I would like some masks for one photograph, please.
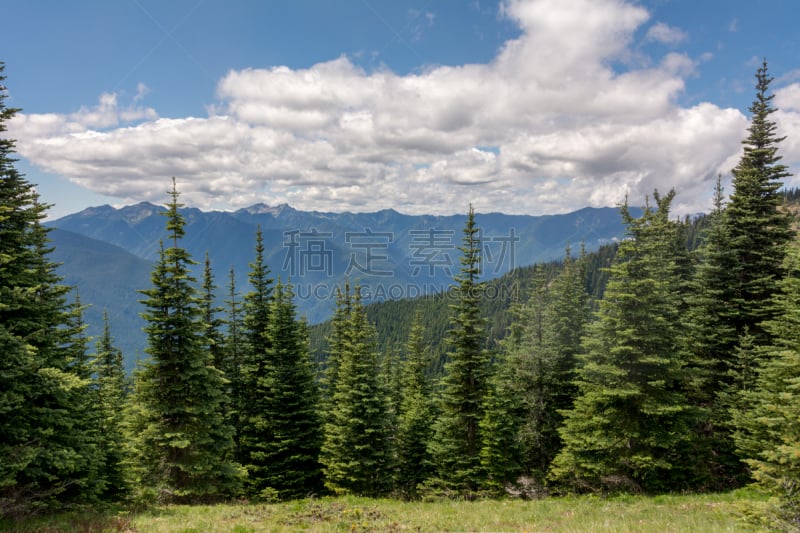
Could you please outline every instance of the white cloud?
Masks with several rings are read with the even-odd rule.
[[[680,29],[670,26],[664,23],[659,22],[649,28],[646,37],[649,40],[671,45],[679,43],[688,39],[688,35]]]
[[[779,134],[787,137],[780,145],[785,164],[800,161],[800,83],[794,83],[775,91],[774,103],[778,110],[773,116],[778,127]],[[792,183],[796,186],[800,185],[796,178]]]
[[[622,0],[508,0],[502,4],[501,13],[519,25],[522,36],[506,43],[491,63],[441,66],[402,76],[388,70],[364,71],[344,56],[300,70],[284,67],[232,70],[218,82],[218,101],[206,117],[158,118],[155,111],[139,105],[148,88],[140,85],[131,107],[121,108],[115,94],[102,95],[99,104],[70,115],[19,115],[12,124],[20,153],[42,169],[62,175],[91,190],[131,201],[163,201],[170,176],[177,176],[186,203],[206,208],[238,208],[262,201],[273,204],[287,202],[301,209],[366,211],[392,207],[408,213],[462,213],[471,200],[478,210],[517,213],[554,213],[591,205],[615,205],[628,193],[634,202],[657,189],[678,188],[677,204],[685,213],[707,208],[716,175],[733,167],[747,123],[741,112],[704,103],[686,109],[676,104],[686,78],[697,69],[697,61],[673,52],[648,62],[648,67],[611,68],[634,55],[634,33],[649,20],[644,8]],[[675,39],[677,29],[651,30],[662,40]],[[780,120],[799,129],[787,113]],[[794,97],[788,88],[777,99]]]

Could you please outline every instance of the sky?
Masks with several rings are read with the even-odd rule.
[[[258,203],[290,205],[301,210],[370,212],[388,208],[411,214],[464,214],[471,202],[477,211],[535,215],[567,212],[587,206],[615,206],[626,199],[639,206],[655,190],[676,189],[675,214],[707,211],[718,174],[728,186],[746,134],[757,68],[767,59],[777,112],[771,116],[787,139],[780,145],[784,163],[800,175],[800,4],[795,0],[341,0],[71,0],[4,0],[0,6],[5,20],[0,58],[5,64],[6,106],[22,109],[8,125],[8,136],[17,140],[18,167],[37,187],[53,218],[101,204],[164,203],[174,175],[185,204],[207,210],[234,210]],[[786,184],[800,186],[794,176]]]

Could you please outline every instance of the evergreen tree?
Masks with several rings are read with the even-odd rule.
[[[340,305],[349,310],[348,315],[340,314],[340,342],[336,344],[337,353],[332,351],[331,356],[337,363],[337,372],[325,427],[325,436],[321,454],[326,486],[336,493],[349,493],[370,496],[385,494],[391,487],[391,459],[386,415],[388,408],[379,374],[379,364],[375,346],[375,328],[368,321],[361,302],[360,289],[357,285],[352,295],[346,290],[340,293]]]
[[[258,361],[263,359],[269,348],[269,338],[267,333],[270,317],[270,310],[272,295],[272,286],[274,279],[269,276],[270,271],[264,260],[265,247],[263,241],[263,233],[259,225],[256,233],[255,260],[249,264],[251,270],[248,274],[251,290],[244,296],[244,332],[247,350],[245,360],[246,365],[250,367],[258,366]]]
[[[274,370],[269,332],[271,317],[273,279],[269,275],[269,269],[264,261],[264,248],[262,232],[260,226],[256,233],[255,260],[250,263],[249,277],[251,289],[244,297],[243,333],[245,340],[240,371],[241,381],[241,402],[237,409],[241,426],[238,429],[239,437],[238,458],[248,471],[250,493],[256,495],[265,489],[262,482],[268,475],[269,465],[266,448],[276,438],[269,418],[271,413],[270,380]]]
[[[547,381],[552,378],[551,360],[544,348],[545,315],[549,297],[547,273],[543,265],[535,265],[532,290],[527,302],[512,306],[513,318],[509,333],[502,343],[502,356],[497,364],[498,368],[491,380],[483,419],[481,423],[482,439],[481,459],[487,478],[485,486],[492,492],[502,493],[508,483],[515,481],[525,471],[533,471],[528,465],[537,462],[535,457],[546,449],[542,445],[542,423],[546,415],[547,396],[550,392]]]
[[[334,392],[338,378],[339,360],[339,355],[345,351],[350,318],[352,310],[351,290],[349,280],[345,280],[344,288],[337,287],[335,292],[336,298],[336,307],[331,322],[331,334],[327,339],[329,346],[329,351],[321,373],[321,398],[323,407],[326,411],[331,408]]]
[[[397,471],[396,480],[399,491],[407,498],[415,498],[417,494],[417,486],[430,476],[431,462],[427,448],[431,435],[431,425],[433,413],[433,407],[430,400],[431,386],[426,375],[430,362],[423,339],[424,331],[421,314],[417,311],[409,335],[405,359],[402,363],[400,401],[398,412],[397,445]]]
[[[767,518],[777,530],[796,531],[800,528],[800,247],[795,243],[791,246],[783,264],[788,275],[778,283],[780,292],[775,296],[775,318],[762,325],[774,342],[762,351],[763,363],[758,372],[757,387],[741,392],[742,402],[750,408],[736,411],[737,430],[735,434],[736,442],[751,467],[756,482],[771,495],[777,497],[777,505],[770,509]]]
[[[700,255],[687,322],[687,345],[695,375],[689,390],[691,403],[707,410],[708,415],[698,427],[697,455],[706,466],[705,484],[715,489],[739,485],[747,478],[747,472],[736,454],[731,436],[733,410],[737,410],[739,393],[743,388],[752,388],[755,383],[738,374],[740,355],[753,352],[741,349],[742,338],[748,334],[755,346],[768,344],[770,335],[760,324],[774,316],[770,301],[775,290],[775,282],[781,278],[784,247],[791,235],[789,213],[782,209],[781,180],[787,176],[786,167],[779,162],[778,145],[783,139],[776,136],[776,124],[769,119],[774,110],[769,87],[771,80],[765,63],[757,70],[756,99],[750,108],[752,116],[749,134],[744,141],[744,154],[734,170],[733,193],[727,206],[723,206],[722,190],[718,180],[715,198],[715,207]]]
[[[549,477],[576,490],[632,490],[661,491],[681,488],[684,481],[681,469],[694,415],[683,394],[684,362],[680,349],[680,332],[681,282],[676,251],[678,225],[668,219],[669,208],[675,192],[662,197],[654,193],[657,210],[647,206],[641,219],[631,218],[626,205],[621,209],[631,238],[621,243],[596,321],[591,325],[584,345],[586,352],[577,371],[578,396],[573,409],[565,413],[565,420],[560,432],[564,446],[552,464]]]
[[[484,444],[482,454],[490,489],[500,490],[523,474],[531,477],[534,489],[541,487],[550,464],[562,445],[558,432],[563,420],[562,412],[572,407],[576,391],[573,381],[582,336],[589,317],[588,296],[585,289],[583,260],[574,260],[568,248],[561,271],[550,281],[543,265],[536,266],[531,294],[527,303],[516,306],[510,333],[503,343],[504,358],[499,364],[483,424]]]
[[[291,285],[283,285],[279,279],[273,295],[268,332],[270,340],[270,359],[272,363],[269,374],[265,379],[267,395],[264,399],[265,421],[269,427],[271,440],[260,443],[265,469],[261,471],[261,478],[251,477],[250,482],[256,494],[268,494],[275,490],[280,498],[294,498],[316,493],[323,487],[319,457],[322,438],[321,421],[318,410],[318,396],[308,353],[305,326],[297,319]]]
[[[126,464],[127,460],[123,419],[128,390],[128,381],[124,369],[122,352],[114,346],[107,312],[103,312],[103,334],[96,344],[96,350],[92,363],[95,375],[93,405],[99,419],[99,443],[102,466],[99,476],[105,484],[103,496],[108,499],[118,499],[128,493]]]
[[[546,326],[544,334],[545,344],[552,347],[556,361],[557,381],[557,390],[553,400],[553,406],[556,411],[570,408],[577,391],[574,380],[578,357],[582,350],[582,340],[587,326],[591,318],[589,299],[585,284],[586,272],[586,253],[582,248],[578,259],[572,257],[569,247],[566,251],[562,270],[553,282],[550,291],[551,296],[547,309]]]
[[[139,405],[137,411],[141,419],[135,425],[141,430],[135,438],[137,484],[155,492],[163,499],[174,501],[199,501],[218,498],[235,493],[239,489],[241,470],[233,461],[233,428],[226,424],[223,416],[224,386],[222,373],[215,367],[211,354],[203,348],[207,326],[203,320],[202,301],[190,271],[191,265],[195,264],[186,250],[180,247],[185,221],[179,210],[178,193],[174,181],[166,214],[171,247],[166,249],[162,246],[160,255],[152,274],[152,288],[140,291],[147,297],[142,302],[147,309],[143,316],[147,322],[148,345],[145,351],[151,356],[139,373],[135,400]]]
[[[93,501],[105,494],[108,482],[103,475],[103,458],[101,447],[103,436],[101,432],[100,417],[93,396],[92,377],[93,371],[88,351],[89,339],[85,334],[87,326],[83,314],[86,308],[81,302],[79,291],[75,288],[75,301],[68,305],[66,326],[59,331],[67,340],[63,348],[67,350],[67,358],[69,371],[80,379],[81,385],[75,389],[74,407],[76,414],[75,426],[80,430],[69,434],[69,438],[74,439],[75,445],[83,451],[85,461],[81,475],[85,482],[70,485],[64,494],[67,498],[77,501]]]
[[[83,404],[90,384],[85,375],[85,341],[80,330],[76,332],[75,309],[66,303],[66,295],[70,289],[62,284],[54,263],[49,260],[48,231],[41,223],[49,206],[40,203],[34,187],[15,168],[14,149],[15,141],[5,136],[6,124],[18,110],[5,107],[4,64],[0,62],[0,355],[0,504],[0,516],[30,512],[43,505],[93,497],[95,492],[88,477],[98,458],[94,429]]]
[[[214,277],[208,252],[205,256],[201,296],[201,305],[203,322],[205,326],[205,332],[203,338],[203,349],[211,354],[214,366],[224,373],[226,362],[225,346],[222,329],[226,322],[218,316],[222,309],[215,304],[215,292],[217,288],[214,281]]]
[[[242,334],[243,328],[241,310],[241,305],[235,281],[235,272],[232,266],[229,272],[228,297],[225,301],[227,316],[226,322],[227,330],[224,340],[223,360],[219,368],[226,377],[226,395],[228,399],[228,407],[226,411],[226,421],[236,429],[234,440],[238,456],[240,445],[241,413],[244,400],[244,389],[242,369],[244,351]]]
[[[769,117],[777,110],[772,106],[773,94],[769,94],[769,86],[773,79],[768,74],[766,61],[756,73],[756,98],[750,108],[751,120],[748,137],[743,141],[744,154],[733,171],[733,193],[725,212],[725,220],[730,237],[730,244],[734,257],[734,296],[728,304],[735,309],[733,326],[740,335],[746,326],[760,345],[769,342],[769,335],[763,330],[761,323],[774,317],[770,304],[778,280],[783,277],[782,261],[785,255],[785,245],[791,238],[791,215],[782,208],[783,200],[779,190],[782,186],[782,179],[790,175],[778,154],[778,144],[785,138],[776,136],[777,126]]]
[[[484,415],[479,424],[481,435],[480,464],[485,477],[481,482],[481,487],[491,493],[502,495],[506,493],[506,487],[519,479],[523,471],[523,446],[519,440],[521,429],[525,423],[523,401],[519,394],[521,387],[513,365],[509,362],[507,353],[501,353],[496,363],[497,369],[490,379],[484,401]]]
[[[463,234],[461,268],[456,280],[458,284],[455,291],[457,302],[451,306],[451,319],[452,325],[450,341],[452,348],[449,361],[445,366],[445,375],[442,381],[441,413],[435,424],[434,435],[430,449],[436,465],[438,478],[444,488],[467,494],[477,491],[483,479],[480,457],[481,441],[480,422],[484,415],[484,401],[490,374],[490,357],[485,347],[486,339],[484,324],[479,308],[481,245],[473,209],[471,205]]]

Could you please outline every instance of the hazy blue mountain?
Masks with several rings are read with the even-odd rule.
[[[258,204],[233,212],[205,212],[191,207],[182,210],[187,222],[183,245],[199,263],[208,251],[216,277],[219,299],[224,299],[229,269],[234,268],[239,292],[247,292],[248,263],[252,260],[256,228],[260,225],[264,233],[266,260],[273,274],[296,284],[298,309],[313,323],[325,320],[333,312],[334,289],[347,278],[362,283],[366,302],[413,297],[446,289],[459,267],[459,252],[465,216],[409,216],[390,209],[371,213],[301,212],[287,205],[273,206]],[[132,331],[141,329],[137,289],[149,287],[149,269],[156,258],[160,240],[165,237],[164,207],[142,203],[120,208],[108,206],[93,207],[48,223],[52,227],[60,229],[52,234],[56,247],[55,259],[64,263],[61,270],[69,283],[80,287],[82,302],[94,305],[86,318],[96,327],[103,308],[108,308],[119,343],[142,352]],[[499,213],[477,214],[475,218],[482,231],[485,279],[495,278],[514,268],[563,257],[566,245],[592,250],[625,234],[617,208],[586,208],[567,214],[543,216],[504,215]]]
[[[58,271],[64,278],[64,283],[78,288],[82,304],[88,305],[83,317],[88,325],[87,334],[97,339],[102,333],[103,324],[102,320],[104,309],[108,313],[112,334],[115,338],[117,347],[124,351],[127,369],[133,368],[136,358],[142,356],[146,338],[142,330],[144,322],[139,315],[141,308],[136,290],[148,286],[153,263],[134,255],[117,246],[65,230],[53,229],[49,234],[54,249],[50,258],[60,264]],[[89,349],[94,352],[94,342]]]

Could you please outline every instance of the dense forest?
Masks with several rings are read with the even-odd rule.
[[[129,377],[108,330],[95,343],[86,337],[80,296],[57,277],[43,221],[48,206],[40,203],[34,187],[15,168],[13,139],[0,140],[0,517],[18,517],[45,510],[110,501],[200,503],[240,497],[269,501],[329,493],[406,498],[527,496],[572,493],[722,491],[752,483],[776,497],[771,516],[777,527],[794,528],[800,520],[800,416],[800,252],[790,207],[798,192],[780,190],[788,169],[781,164],[766,62],[757,72],[751,123],[728,197],[717,182],[714,209],[709,215],[680,221],[669,213],[676,191],[653,191],[640,217],[633,217],[626,203],[620,207],[629,238],[593,253],[567,249],[564,261],[521,268],[494,282],[480,282],[479,221],[471,207],[462,234],[460,267],[447,294],[364,306],[357,284],[339,287],[333,320],[311,329],[296,313],[292,283],[271,276],[261,232],[256,233],[248,287],[237,287],[232,271],[219,281],[206,257],[201,280],[193,277],[194,260],[181,245],[185,226],[175,179],[164,219],[170,237],[162,242],[150,285],[141,289],[149,355]],[[0,86],[0,134],[17,110],[5,107],[5,87]]]

